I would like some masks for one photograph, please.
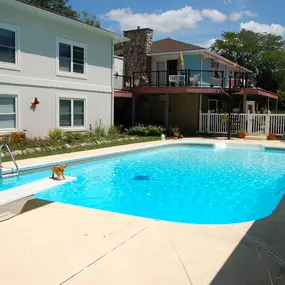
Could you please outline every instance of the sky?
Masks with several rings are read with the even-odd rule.
[[[88,10],[88,12],[95,13],[100,22],[102,27],[120,34],[125,30],[136,29],[138,25],[142,28],[150,28],[154,30],[154,40],[157,40],[169,37],[181,41],[206,47],[208,47],[226,31],[233,31],[237,32],[244,28],[255,32],[276,34],[285,37],[285,19],[284,15],[285,7],[285,0],[187,0],[144,0],[140,1],[136,0],[107,0],[103,1],[93,0],[70,0],[69,2],[76,11]]]

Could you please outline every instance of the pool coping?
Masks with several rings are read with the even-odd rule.
[[[87,155],[78,158],[68,159],[60,159],[53,162],[37,164],[31,166],[21,167],[18,170],[19,174],[25,174],[39,171],[43,171],[48,169],[53,166],[57,165],[61,163],[66,163],[72,165],[106,159],[120,156],[142,152],[146,150],[154,150],[160,148],[167,147],[175,145],[203,146],[214,147],[219,144],[223,144],[236,146],[246,148],[255,148],[262,149],[262,148],[266,151],[285,151],[285,146],[272,146],[260,143],[254,143],[232,142],[223,141],[209,142],[173,141],[169,142],[165,141],[160,144],[145,146],[141,146],[124,150],[115,151],[111,151],[103,154]],[[4,175],[11,172],[8,170],[3,170]]]

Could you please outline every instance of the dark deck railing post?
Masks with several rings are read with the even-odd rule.
[[[189,69],[187,69],[186,72],[186,78],[187,76],[186,81],[187,86],[189,86],[189,77],[190,77],[189,73]]]
[[[224,71],[220,72],[222,73],[222,82],[221,83],[223,89],[224,87]]]
[[[160,73],[159,69],[156,73],[157,81],[157,86],[160,87]]]
[[[133,89],[135,86],[135,72],[133,72]]]

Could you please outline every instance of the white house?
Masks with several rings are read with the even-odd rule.
[[[89,129],[90,125],[94,128],[100,122],[106,127],[110,126],[114,119],[114,88],[113,65],[114,44],[127,39],[106,30],[98,28],[16,0],[1,0],[0,5],[0,134],[6,133],[17,130],[26,130],[30,136],[45,136],[50,129],[57,128],[75,131],[84,131]],[[36,99],[40,102],[35,108],[31,105]]]

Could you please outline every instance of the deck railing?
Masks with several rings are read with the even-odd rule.
[[[132,78],[128,76],[116,74],[114,74],[114,89],[118,91],[131,91],[132,85]]]
[[[267,135],[271,133],[281,136],[285,134],[285,114],[231,114],[231,121],[233,125],[231,127],[231,133],[239,133],[243,129],[247,134],[252,135]],[[218,134],[227,134],[229,127],[229,119],[227,114],[209,113],[200,113],[199,128],[199,133]]]
[[[222,70],[213,69],[209,70],[203,70],[186,69],[182,70],[165,70],[137,72],[133,72],[133,87],[192,87],[205,87],[212,88],[216,87],[229,88],[237,88],[256,87],[257,82],[256,77],[252,74],[248,73],[234,72],[234,74],[226,74],[226,72]]]

